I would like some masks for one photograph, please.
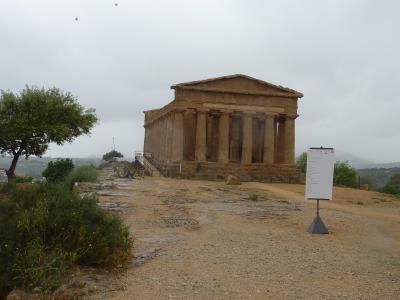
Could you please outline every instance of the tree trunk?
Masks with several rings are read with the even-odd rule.
[[[15,179],[15,171],[18,160],[20,156],[20,154],[19,152],[15,154],[12,160],[12,162],[9,169],[6,171],[8,179],[8,183],[14,183]]]

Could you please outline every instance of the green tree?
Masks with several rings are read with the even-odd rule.
[[[296,168],[302,172],[304,174],[306,174],[307,162],[307,152],[303,152],[296,160]]]
[[[400,173],[396,173],[391,176],[388,183],[379,191],[392,194],[400,194]]]
[[[54,161],[50,161],[48,164],[47,168],[43,171],[42,176],[46,177],[46,179],[50,182],[62,182],[70,172],[74,169],[74,165],[72,161],[73,160],[66,158],[68,159],[61,159]]]
[[[83,134],[88,134],[97,121],[97,118],[93,109],[86,110],[78,103],[76,98],[70,93],[65,93],[56,88],[46,89],[26,86],[20,93],[14,93],[10,91],[1,91],[0,100],[0,153],[6,153],[12,156],[12,161],[7,173],[9,182],[13,181],[15,174],[15,169],[19,159],[22,156],[28,157],[32,155],[39,156],[43,155],[48,148],[49,143],[55,143],[60,146],[66,142],[71,142],[77,137]]]
[[[102,158],[103,160],[109,162],[115,160],[117,158],[123,158],[123,155],[119,152],[115,150],[112,150],[112,151],[105,153]]]
[[[356,187],[357,185],[357,171],[348,164],[348,162],[344,162],[336,161],[334,167],[334,171],[333,184],[336,185],[352,187]]]
[[[360,175],[360,185],[368,185],[369,189],[372,190],[376,190],[378,186],[376,178],[373,176],[364,176]]]

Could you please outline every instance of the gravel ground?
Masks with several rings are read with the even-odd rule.
[[[135,240],[135,254],[130,268],[120,281],[125,288],[91,295],[93,299],[400,299],[400,199],[372,192],[341,188],[334,188],[334,201],[321,203],[321,216],[330,231],[329,235],[312,235],[306,231],[315,214],[315,202],[304,200],[304,185],[246,183],[236,186],[228,186],[221,182],[214,182],[147,177],[124,182],[114,189],[112,195],[100,197],[100,201],[108,208],[116,208],[130,228]]]

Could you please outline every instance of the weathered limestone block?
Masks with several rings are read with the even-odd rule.
[[[231,175],[228,175],[226,182],[227,185],[239,185],[240,183],[240,181],[238,177],[230,174]]]

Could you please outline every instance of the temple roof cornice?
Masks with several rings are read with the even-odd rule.
[[[176,90],[182,89],[181,90],[197,91],[202,92],[232,94],[256,95],[263,96],[281,97],[286,98],[299,98],[303,97],[303,94],[298,92],[272,92],[254,91],[250,90],[230,89],[220,88],[202,87],[188,86],[174,85],[170,88]]]

